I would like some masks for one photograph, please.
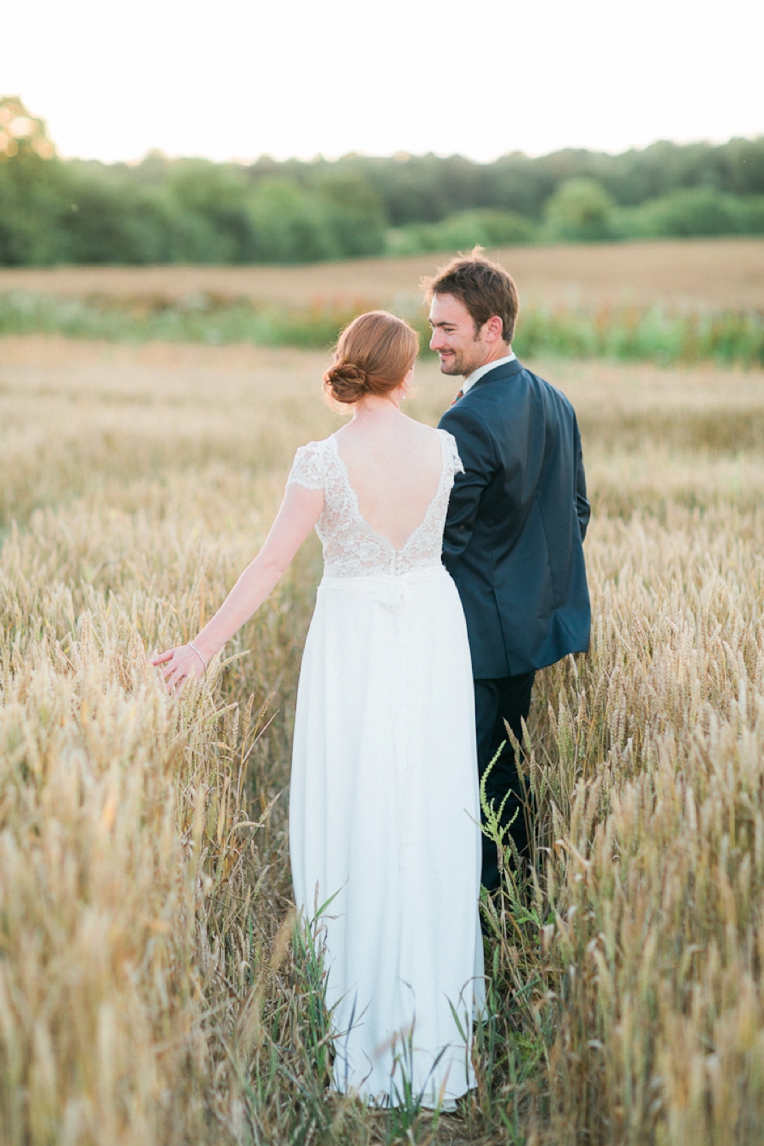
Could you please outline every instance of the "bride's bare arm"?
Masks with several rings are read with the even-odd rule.
[[[219,610],[189,644],[168,650],[151,660],[154,665],[164,665],[163,674],[170,688],[175,688],[188,676],[200,677],[209,661],[253,614],[273,589],[291,562],[297,551],[317,522],[324,505],[324,490],[309,490],[297,484],[289,484],[280,509],[259,554],[244,570]]]

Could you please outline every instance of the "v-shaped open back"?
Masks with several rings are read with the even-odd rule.
[[[350,497],[354,504],[359,524],[368,529],[383,542],[390,546],[397,555],[403,553],[418,531],[424,528],[437,501],[446,475],[450,469],[448,456],[443,438],[440,434],[440,452],[441,466],[434,493],[426,503],[423,515],[408,531],[402,545],[396,545],[392,539],[369,521],[367,516],[361,511],[358,493],[352,481],[349,468],[340,451],[338,437],[336,433],[328,440],[334,444],[335,452],[346,481]]]
[[[438,430],[441,446],[442,466],[437,488],[420,521],[409,533],[402,547],[398,549],[388,537],[374,529],[361,513],[356,492],[351,482],[347,466],[339,452],[336,434],[320,442],[312,442],[298,450],[288,482],[324,491],[324,508],[316,527],[324,549],[325,575],[341,577],[400,574],[422,567],[441,564],[442,537],[449,497],[455,472],[464,472],[453,437],[444,430]]]

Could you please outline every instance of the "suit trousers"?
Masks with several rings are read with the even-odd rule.
[[[478,764],[481,782],[485,771],[503,742],[504,746],[486,780],[486,794],[488,801],[498,808],[509,793],[502,818],[502,825],[512,821],[509,831],[521,857],[528,854],[529,846],[522,786],[514,751],[509,743],[504,723],[505,720],[519,742],[523,740],[522,721],[528,717],[535,671],[496,679],[478,679],[474,681],[478,756]],[[496,843],[482,835],[482,882],[488,891],[498,890],[500,883]]]

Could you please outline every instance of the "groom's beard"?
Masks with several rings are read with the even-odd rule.
[[[486,359],[486,349],[483,343],[477,341],[469,346],[447,352],[443,354],[439,351],[441,373],[448,376],[461,376],[466,377],[485,363]]]

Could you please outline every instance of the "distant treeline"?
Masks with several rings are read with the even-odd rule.
[[[135,165],[58,160],[43,121],[31,115],[16,96],[0,99],[0,265],[215,263],[292,263],[358,256],[537,242],[596,241],[630,238],[764,234],[764,139],[735,139],[723,145],[659,143],[615,156],[581,150],[566,150],[536,159],[515,152],[485,165],[459,157],[408,156],[377,158],[349,155],[334,162],[260,159],[249,165],[219,164],[197,159],[171,160],[154,152]]]

